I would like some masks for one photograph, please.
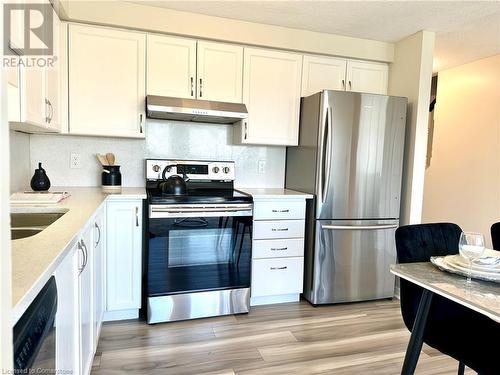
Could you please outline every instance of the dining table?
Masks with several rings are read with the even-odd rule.
[[[467,285],[465,277],[440,270],[430,262],[392,264],[390,268],[391,273],[423,288],[423,291],[405,355],[401,375],[410,375],[414,374],[423,344],[423,339],[428,315],[434,293],[444,297],[484,315],[500,324],[500,283],[473,279],[471,283]]]

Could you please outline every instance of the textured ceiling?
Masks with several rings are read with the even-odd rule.
[[[316,1],[310,0],[290,1],[165,1],[135,1],[139,3],[178,10],[253,22],[382,41],[394,42],[421,30],[436,31],[435,70],[439,70],[500,53],[500,1]]]

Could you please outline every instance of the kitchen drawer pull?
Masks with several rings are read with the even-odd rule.
[[[289,230],[288,226],[287,228],[272,228],[271,231],[276,232],[288,231]]]
[[[270,248],[271,251],[284,251],[288,249],[288,247],[284,247],[280,248]]]
[[[287,209],[280,209],[282,210],[276,209],[272,209],[272,212],[275,213],[287,213],[291,210]]]
[[[136,227],[139,227],[139,218],[138,211],[139,213],[139,209],[136,205],[135,209],[136,225]]]
[[[199,95],[200,93],[199,97],[201,98],[202,97],[203,83],[202,78],[199,78],[199,88],[200,90]]]
[[[388,225],[335,225],[322,225],[321,227],[322,229],[331,230],[372,230],[389,229],[393,229],[398,228],[398,224],[390,224]]]
[[[270,270],[284,270],[288,268],[287,266],[284,266],[280,267],[270,267]]]
[[[194,95],[194,78],[192,77],[190,77],[191,91],[191,97],[195,96]]]
[[[244,125],[244,138],[246,141],[247,137],[247,123],[245,120]]]

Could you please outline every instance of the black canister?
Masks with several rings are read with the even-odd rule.
[[[121,178],[120,165],[112,165],[110,166],[102,166],[103,169],[101,179],[103,191],[108,192],[112,192],[121,191],[121,182],[122,184]]]
[[[50,186],[51,186],[50,181],[47,175],[45,170],[42,168],[42,164],[43,163],[39,162],[38,167],[35,171],[33,176],[30,182],[30,185],[33,191],[45,191],[49,190]]]

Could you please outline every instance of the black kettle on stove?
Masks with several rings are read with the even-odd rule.
[[[166,173],[170,171],[172,167],[177,167],[179,173],[179,166],[176,164],[172,164],[165,167],[162,174],[162,181],[159,185],[159,189],[165,194],[178,195],[185,195],[187,192],[187,187],[186,183],[189,179],[186,174],[184,169],[182,167],[182,177],[178,175],[172,175],[166,178]]]

